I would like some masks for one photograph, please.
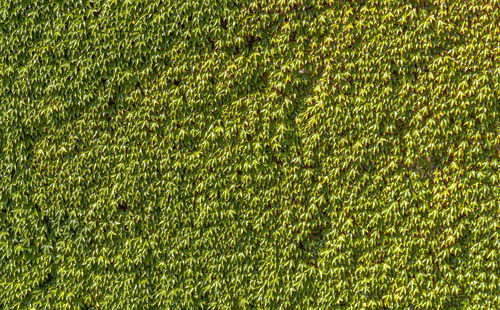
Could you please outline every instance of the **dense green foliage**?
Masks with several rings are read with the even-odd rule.
[[[150,309],[311,308],[332,309],[492,309],[500,307],[499,252],[499,99],[500,11],[498,1],[318,1],[296,0],[283,1],[109,0],[82,1],[0,0],[0,309]]]

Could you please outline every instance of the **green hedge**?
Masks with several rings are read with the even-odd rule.
[[[492,309],[500,307],[499,242],[500,70],[500,10],[498,1],[256,0],[252,1],[140,0],[51,1],[2,0],[0,10],[0,309]]]

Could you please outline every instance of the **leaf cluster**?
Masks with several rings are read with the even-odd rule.
[[[499,203],[500,111],[499,98],[500,12],[498,0],[441,1],[321,0],[88,0],[74,1],[0,0],[0,309],[483,309],[499,309]]]

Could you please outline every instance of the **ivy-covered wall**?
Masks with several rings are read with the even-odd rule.
[[[496,0],[469,1],[295,0],[214,1],[180,0],[108,0],[82,1],[2,0],[0,4],[0,309],[498,309],[500,305],[499,242],[500,70],[500,3]]]

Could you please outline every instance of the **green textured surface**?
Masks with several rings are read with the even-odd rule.
[[[0,309],[278,309],[496,309],[500,308],[499,242],[500,70],[500,10],[498,1],[138,1],[0,1]]]

